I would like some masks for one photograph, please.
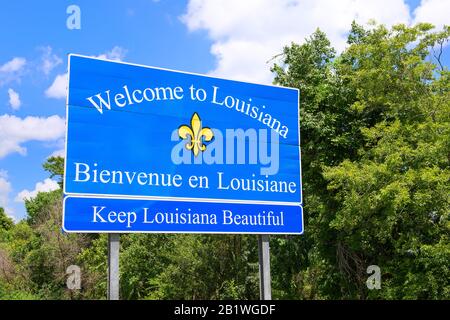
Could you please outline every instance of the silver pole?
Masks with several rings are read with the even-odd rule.
[[[107,291],[108,296],[108,300],[119,300],[119,258],[120,238],[120,234],[110,233],[108,239],[108,293]]]
[[[269,235],[259,235],[258,238],[259,265],[260,290],[260,300],[272,300],[271,293],[271,285],[270,262],[270,254],[269,239]]]

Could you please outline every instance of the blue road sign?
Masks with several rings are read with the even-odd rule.
[[[299,93],[297,89],[248,83],[76,55],[69,55],[69,80],[67,104],[66,160],[65,164],[63,229],[68,232],[119,232],[242,233],[299,234],[303,232],[299,121],[298,109]]]

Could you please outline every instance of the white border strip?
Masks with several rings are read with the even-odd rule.
[[[300,202],[292,202],[264,200],[256,200],[234,199],[208,198],[192,198],[188,197],[168,196],[156,196],[134,195],[110,194],[81,193],[65,193],[65,196],[75,197],[82,198],[97,198],[124,199],[135,200],[133,199],[142,200],[152,200],[175,201],[179,201],[200,202],[198,203],[207,202],[236,203],[245,204],[276,205],[297,206],[303,204]]]

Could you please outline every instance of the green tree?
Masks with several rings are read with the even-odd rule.
[[[441,279],[449,279],[450,274],[442,263],[446,259],[450,261],[448,235],[449,230],[450,185],[449,157],[450,125],[449,72],[426,60],[430,50],[441,39],[447,39],[450,33],[448,28],[441,33],[429,35],[431,25],[421,24],[413,28],[400,25],[390,30],[380,27],[362,36],[344,54],[355,63],[352,68],[348,67],[343,71],[357,90],[357,100],[351,107],[362,116],[378,112],[382,115],[373,126],[361,128],[365,144],[360,147],[358,157],[354,160],[347,159],[338,166],[324,168],[324,175],[328,182],[328,189],[338,202],[330,227],[339,231],[339,241],[344,251],[340,261],[357,282],[360,296],[364,297],[364,268],[369,264],[378,264],[383,272],[384,283],[383,290],[369,292],[370,297],[397,298],[444,299],[449,297],[450,286]],[[358,261],[361,267],[351,265],[350,260]]]
[[[157,290],[151,293],[150,298],[181,299],[256,299],[259,295],[257,278],[258,274],[256,236],[230,235],[176,235],[173,239],[172,250],[167,250],[163,253],[166,257],[166,266],[158,275],[153,283]]]
[[[302,159],[306,220],[306,232],[302,239],[292,240],[295,244],[279,239],[273,241],[277,279],[275,286],[281,292],[280,296],[312,298],[422,298],[444,299],[449,297],[449,274],[444,261],[448,261],[449,207],[449,90],[448,72],[439,61],[431,61],[431,52],[449,39],[449,28],[433,33],[431,24],[422,24],[412,27],[397,25],[390,30],[382,26],[374,26],[368,30],[354,23],[348,39],[348,48],[340,55],[334,58],[325,35],[318,31],[302,45],[293,44],[285,48],[283,63],[274,67],[276,83],[300,88]],[[366,286],[366,268],[372,264],[379,265],[382,271],[382,290],[369,291]],[[279,257],[293,256],[290,266],[280,262]],[[277,278],[281,273],[288,277]]]
[[[3,298],[12,299],[29,298],[54,299],[81,298],[91,292],[93,284],[88,274],[84,279],[84,286],[82,292],[69,291],[66,286],[66,268],[74,264],[80,264],[79,255],[83,249],[89,246],[93,237],[81,234],[64,234],[61,229],[62,213],[62,194],[61,189],[49,192],[40,192],[35,197],[25,200],[25,205],[28,217],[15,225],[7,222],[8,230],[4,231],[0,227],[0,296],[4,291]],[[62,172],[62,161],[50,162],[54,164],[49,171],[54,172]],[[2,218],[4,214],[0,214],[1,221],[9,221]],[[59,170],[56,164],[59,163]]]
[[[64,164],[64,158],[63,158],[59,156],[51,156],[53,157],[49,157],[43,165],[43,168],[50,173],[50,178],[52,178],[56,177],[61,188],[62,190],[63,188]]]
[[[332,217],[329,213],[329,206],[333,206],[334,201],[327,190],[327,183],[322,174],[324,165],[337,165],[347,157],[355,157],[362,138],[359,128],[364,125],[364,120],[357,116],[349,107],[355,100],[356,93],[345,85],[345,82],[337,73],[335,52],[325,34],[318,30],[300,46],[294,43],[284,48],[282,64],[275,64],[272,70],[275,74],[275,84],[300,88],[300,118],[302,175],[305,216],[305,234],[300,237],[278,237],[270,242],[274,256],[272,260],[274,277],[274,296],[286,298],[336,298],[342,296],[340,290],[342,278],[337,269],[335,248],[331,245],[336,237],[336,232],[328,227]]]
[[[39,192],[35,198],[31,199],[25,199],[25,205],[28,215],[27,219],[30,224],[36,223],[38,220],[42,220],[41,215],[47,216],[48,212],[52,205],[59,201],[62,201],[62,189],[63,185],[64,165],[64,159],[61,157],[50,157],[43,163],[43,168],[50,173],[50,178],[58,177],[60,189],[49,192]]]
[[[14,225],[14,223],[12,219],[6,215],[6,214],[3,208],[0,207],[0,229],[8,230],[12,228]]]

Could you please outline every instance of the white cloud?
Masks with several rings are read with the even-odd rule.
[[[62,59],[55,54],[52,53],[52,49],[50,46],[46,46],[46,47],[39,48],[42,52],[40,69],[44,72],[45,75],[49,75],[50,72],[56,67],[61,64],[62,64]]]
[[[420,4],[414,11],[415,18],[414,19],[414,23],[423,22],[429,22],[435,25],[440,30],[444,25],[450,25],[450,1],[446,0],[422,0]]]
[[[56,150],[49,155],[48,158],[53,157],[65,157],[65,149],[63,148],[64,149],[60,149]]]
[[[21,145],[28,141],[56,141],[64,136],[65,132],[65,120],[62,118],[56,115],[48,117],[34,117],[30,116],[25,118],[21,118],[4,114],[6,115],[0,116],[0,159],[8,155],[8,154],[17,152],[22,155],[26,155],[26,148]]]
[[[25,66],[27,63],[26,58],[16,57],[0,66],[0,86],[4,85],[11,82],[15,82],[20,83],[22,77],[25,71]]]
[[[16,72],[22,70],[26,63],[26,59],[20,57],[16,57],[11,60],[0,66],[0,72],[9,73]]]
[[[8,180],[8,176],[6,171],[4,170],[0,170],[0,207],[6,208],[8,204],[8,199],[9,194],[11,191],[11,184]]]
[[[9,180],[8,179],[8,175],[7,171],[0,169],[0,206],[4,209],[6,214],[15,221],[17,221],[17,219],[13,216],[14,212],[14,210],[8,206],[9,204],[9,195],[12,190],[11,184]]]
[[[21,104],[21,102],[19,94],[15,91],[13,89],[9,88],[8,90],[9,100],[9,104],[12,108],[13,110],[17,110],[20,108]]]
[[[68,83],[68,74],[64,73],[56,76],[53,82],[49,88],[45,91],[45,95],[49,98],[62,99],[66,98],[66,95]],[[119,46],[115,46],[109,51],[99,55],[93,57],[102,59],[106,59],[120,61],[125,57],[127,50]]]
[[[65,73],[56,76],[51,86],[45,91],[45,95],[50,98],[61,99],[66,98],[66,94],[68,77],[67,73]]]
[[[25,189],[18,193],[14,200],[17,202],[22,202],[27,199],[31,199],[35,197],[36,197],[39,192],[47,192],[59,189],[59,186],[57,182],[49,178],[48,178],[41,182],[37,182],[35,186],[35,189],[31,191],[26,189]]]
[[[119,46],[114,46],[110,51],[106,52],[94,57],[102,59],[107,59],[111,60],[122,61],[125,56],[127,52],[127,50]]]
[[[190,0],[185,15],[181,18],[190,31],[206,30],[213,43],[210,52],[216,57],[217,67],[209,73],[213,75],[241,80],[267,83],[271,83],[273,76],[270,72],[270,64],[266,63],[274,56],[282,52],[282,47],[292,42],[301,43],[318,27],[326,33],[335,48],[339,51],[344,49],[348,32],[352,21],[355,20],[360,23],[366,23],[373,18],[379,23],[390,25],[401,22],[410,23],[411,19],[408,7],[403,0],[246,0]]]

